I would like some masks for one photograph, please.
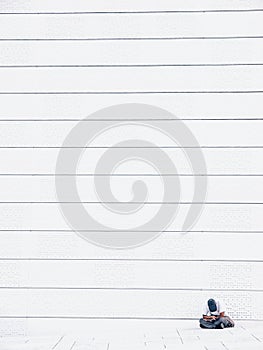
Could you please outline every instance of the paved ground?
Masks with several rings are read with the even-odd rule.
[[[5,350],[101,350],[168,350],[172,349],[177,350],[183,349],[190,350],[244,350],[263,350],[263,322],[238,322],[235,328],[220,330],[207,330],[199,329],[193,321],[181,323],[170,323],[168,327],[159,327],[155,325],[155,328],[141,330],[132,335],[121,331],[117,334],[107,333],[99,334],[95,336],[88,334],[82,334],[54,336],[47,336],[39,337],[35,336],[29,337],[0,337],[0,349]]]

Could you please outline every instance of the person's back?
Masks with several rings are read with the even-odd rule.
[[[226,309],[225,305],[222,301],[213,299],[209,299],[205,304],[203,310],[203,317],[199,320],[201,329],[202,328],[214,329],[217,328],[234,327],[234,322],[230,317],[226,315]]]

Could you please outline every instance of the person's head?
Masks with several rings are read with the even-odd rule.
[[[209,299],[207,303],[208,303],[208,307],[211,313],[212,312],[216,312],[217,310],[217,305],[215,300],[213,299]]]

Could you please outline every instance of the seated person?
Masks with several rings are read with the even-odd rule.
[[[203,317],[199,320],[201,329],[202,328],[214,329],[217,328],[222,329],[226,327],[234,327],[234,321],[228,316],[226,316],[226,312],[224,304],[220,301],[219,300],[209,299],[206,303],[203,310]]]

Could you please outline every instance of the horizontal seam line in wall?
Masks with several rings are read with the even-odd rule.
[[[118,205],[122,204],[129,205],[136,205],[134,204],[145,205],[175,205],[179,204],[184,205],[201,205],[199,204],[208,205],[263,205],[263,202],[208,202],[190,202],[192,201],[184,202],[167,202],[163,201],[157,202],[159,201],[141,202],[125,202],[121,201],[117,202],[113,202],[91,201],[86,201],[76,202],[66,201],[62,202],[50,201],[0,201],[0,205],[5,204],[16,204],[20,205],[29,204],[44,204],[42,205],[51,204],[77,204],[75,205],[82,204],[107,204]]]
[[[104,176],[117,177],[127,177],[125,176],[131,177],[135,176],[160,177],[173,176],[178,177],[176,176],[189,177],[262,177],[263,175],[263,174],[145,174],[141,173],[135,174],[47,174],[41,173],[37,174],[31,173],[23,173],[25,174],[17,173],[0,173],[0,176],[12,176],[17,177],[24,176],[28,176],[32,177],[37,176],[55,177],[60,176],[81,177],[79,176],[88,177]]]
[[[239,259],[232,259],[234,260],[228,259],[171,259],[137,258],[83,258],[1,258],[0,256],[0,261],[106,261],[117,262],[121,261],[130,262],[182,262],[199,262],[203,263],[210,262],[216,262],[245,263],[263,263],[263,260],[256,260],[258,259],[253,260],[249,259],[245,260]]]
[[[79,146],[65,146],[67,147],[61,146],[0,146],[0,149],[108,149],[162,149],[262,149],[263,147],[263,146],[211,146],[207,146],[204,145],[200,146],[161,146],[127,146],[123,147],[111,146],[83,146],[85,147]]]
[[[210,90],[206,91],[202,91],[107,91],[109,92],[103,91],[70,91],[72,92],[66,91],[55,91],[49,92],[45,91],[39,92],[34,92],[30,91],[24,92],[0,92],[0,95],[123,95],[128,95],[151,94],[254,94],[263,93],[263,90],[224,90],[214,91]]]
[[[220,118],[222,117],[216,118],[176,118],[178,119],[172,118],[165,118],[161,119],[160,117],[158,118],[141,118],[133,119],[135,118],[115,119],[92,119],[86,118],[88,119],[74,119],[70,118],[52,119],[34,119],[36,118],[28,119],[1,119],[0,117],[0,122],[95,122],[100,122],[119,121],[117,122],[136,121],[167,121],[171,122],[172,121],[176,122],[193,121],[249,121],[262,121],[263,117],[254,117],[250,118],[246,117],[242,118],[239,117],[235,118],[230,117],[228,118]]]
[[[197,320],[197,318],[168,318],[162,317],[164,318],[156,317],[139,317],[133,316],[135,317],[129,316],[124,317],[126,316],[121,317],[115,316],[63,316],[36,316],[32,315],[20,316],[8,316],[2,315],[1,314],[0,319],[75,319],[81,319],[90,319],[95,320],[93,319],[104,320],[120,320],[118,319],[125,320]],[[244,320],[246,319],[241,319]]]
[[[194,292],[198,291],[202,292],[202,291],[206,292],[210,291],[217,292],[245,292],[258,293],[262,293],[263,291],[262,289],[238,289],[234,288],[224,289],[220,288],[216,289],[210,288],[165,288],[131,287],[77,287],[37,287],[23,286],[1,287],[0,285],[0,290],[98,290],[102,290],[109,291],[107,290],[138,291],[183,291]]]
[[[212,36],[208,37],[202,36],[190,37],[123,37],[101,38],[0,38],[0,42],[3,41],[139,41],[174,40],[216,40],[239,39],[263,39],[263,35],[258,36]]]
[[[158,67],[158,68],[181,67],[219,67],[224,66],[222,67],[229,66],[262,66],[263,63],[213,63],[209,64],[203,63],[198,64],[96,64],[84,65],[80,64],[70,65],[1,65],[0,68],[5,68],[3,69],[10,68],[141,68],[139,67],[147,68]]]
[[[236,13],[241,12],[262,12],[263,9],[259,8],[252,9],[220,9],[186,10],[154,10],[120,11],[65,11],[59,12],[51,11],[47,11],[39,12],[41,11],[31,12],[0,12],[0,15],[77,15],[90,15],[103,14],[101,15],[110,14],[108,15],[115,14],[167,14],[172,13],[170,14],[177,13],[225,13],[232,12]]]
[[[12,316],[8,316],[2,315],[1,314],[0,319],[66,319],[83,320],[87,319],[98,320],[150,320],[167,321],[182,320],[180,321],[194,320],[198,320],[200,317],[191,318],[189,317],[182,318],[178,317],[139,317],[133,316],[135,317],[129,316],[38,316],[34,315],[18,316],[14,315]],[[244,318],[235,318],[235,320],[240,321],[259,321],[263,322],[263,320],[261,319],[252,318],[248,319]]]
[[[67,233],[72,234],[72,233],[76,234],[74,230],[58,229],[0,229],[0,232],[28,232],[26,233],[37,232],[44,233],[48,232],[56,233],[54,232],[63,233]],[[230,230],[208,230],[210,231],[205,230],[201,230],[197,231],[192,230],[186,232],[189,233],[238,233],[242,234],[245,233],[249,233],[262,234],[263,232],[263,231],[247,230],[234,230],[236,231]],[[153,230],[148,231],[146,230],[114,230],[90,230],[86,229],[88,230],[78,230],[78,232],[136,232],[160,232],[160,230],[155,231]],[[170,230],[163,230],[162,233],[184,233],[187,231]]]

